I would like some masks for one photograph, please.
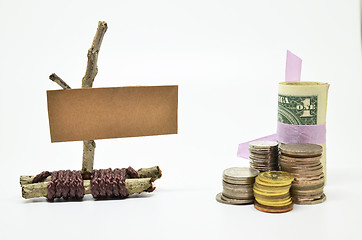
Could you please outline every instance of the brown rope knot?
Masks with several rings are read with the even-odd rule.
[[[56,198],[61,198],[68,199],[79,200],[83,198],[85,194],[82,176],[80,171],[61,170],[59,171],[55,171],[51,173],[51,180],[48,184],[48,191],[47,200],[53,200]]]
[[[94,170],[91,179],[91,192],[93,197],[97,199],[114,198],[126,198],[129,194],[127,189],[125,183],[126,178],[138,178],[138,173],[133,168],[129,167],[130,168],[123,168],[121,169],[117,168],[113,170],[111,169],[106,169]]]
[[[117,168],[113,170],[109,168],[105,169],[94,170],[91,176],[91,193],[93,197],[97,199],[114,198],[126,198],[129,194],[125,184],[126,178],[139,178],[138,172],[131,167],[121,169]],[[35,183],[43,181],[50,175],[51,179],[48,184],[48,188],[47,199],[52,201],[56,198],[79,200],[84,197],[85,193],[81,171],[61,170],[52,172],[44,171],[34,177],[32,182]]]

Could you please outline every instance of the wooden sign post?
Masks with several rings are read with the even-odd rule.
[[[64,89],[47,91],[49,123],[52,142],[83,141],[83,157],[81,175],[81,180],[75,171],[61,171],[57,173],[60,177],[59,184],[54,182],[50,173],[45,171],[35,176],[21,176],[20,180],[24,198],[30,198],[42,196],[63,197],[63,198],[90,193],[92,185],[100,191],[100,196],[122,196],[122,191],[126,191],[125,195],[145,191],[153,191],[152,182],[161,177],[161,172],[158,166],[150,168],[144,168],[137,171],[131,168],[126,169],[104,170],[99,170],[97,178],[90,180],[93,172],[94,156],[96,145],[94,139],[98,139],[145,136],[168,134],[177,134],[178,86],[146,86],[102,88],[91,88],[98,71],[97,62],[100,49],[104,35],[108,28],[107,23],[100,21],[90,49],[87,55],[88,59],[86,72],[82,80],[82,89],[73,89],[62,79],[54,73],[48,77]],[[113,185],[105,185],[104,181],[111,181]],[[74,183],[77,187],[70,189],[70,185]],[[56,184],[57,189],[48,186]],[[59,191],[49,195],[49,191],[55,191]],[[132,179],[125,179],[128,175]],[[92,192],[93,196],[99,194]],[[102,183],[97,183],[98,179]]]

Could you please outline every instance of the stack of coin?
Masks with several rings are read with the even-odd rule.
[[[223,192],[216,195],[216,200],[219,202],[229,204],[249,204],[253,203],[254,199],[253,190],[253,185],[256,177],[259,173],[259,171],[251,168],[243,167],[235,167],[224,170],[223,175]]]
[[[292,143],[290,144],[282,144],[280,147],[279,163],[282,170],[293,174],[295,178],[292,184],[291,193],[294,203],[299,204],[317,204],[325,201],[326,197],[323,192],[324,184],[324,179],[323,168],[320,160],[322,155],[323,148],[320,145],[304,143]]]
[[[261,172],[268,171],[279,170],[278,161],[278,143],[274,141],[256,141],[249,143],[250,159],[250,166],[255,169],[259,170]]]
[[[255,199],[254,206],[257,209],[264,212],[273,213],[281,213],[291,211],[293,208],[293,204],[292,199],[290,194],[290,190],[291,184],[294,178],[291,174],[286,172],[280,171],[270,171],[261,173],[256,177],[253,190]]]

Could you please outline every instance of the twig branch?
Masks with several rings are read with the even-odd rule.
[[[98,55],[102,42],[104,35],[107,30],[107,23],[103,21],[99,21],[97,31],[95,36],[93,40],[91,48],[88,51],[87,57],[88,57],[87,67],[85,75],[82,80],[82,88],[90,88],[92,87],[95,76],[97,75],[98,69],[97,65]]]
[[[50,75],[49,78],[51,80],[55,82],[61,87],[64,89],[71,89],[69,85],[58,76],[54,73]]]
[[[154,188],[152,183],[151,178],[137,178],[135,179],[126,179],[125,183],[129,194],[139,193],[144,192],[151,192],[156,188]],[[46,182],[39,182],[41,183],[27,184],[23,185],[22,188],[22,194],[23,198],[27,199],[39,197],[47,197],[48,193],[48,183]],[[91,187],[90,180],[84,180],[83,183],[85,190],[85,194],[90,194],[91,192]]]
[[[96,75],[97,75],[98,69],[97,65],[98,55],[100,48],[104,35],[107,30],[107,23],[103,21],[99,21],[97,31],[93,40],[92,45],[87,54],[88,59],[86,71],[85,75],[82,80],[82,88],[92,88],[93,82]],[[92,171],[93,171],[94,157],[94,153],[96,145],[94,140],[83,141],[83,155],[82,170],[82,174],[84,179],[89,179]]]
[[[162,172],[158,166],[153,166],[155,167],[146,168],[142,168],[137,171],[139,175],[139,178],[151,178],[151,181],[154,181],[162,177]],[[34,178],[34,176],[22,175],[24,176],[20,176],[20,184],[21,186],[29,184],[32,184],[32,182]],[[48,182],[51,180],[51,176],[49,176],[42,182]]]
[[[94,140],[85,140],[87,141],[83,141],[83,152],[82,169],[82,173],[83,179],[90,179],[92,171],[93,171],[94,159],[94,154],[96,146],[96,144]]]
[[[152,178],[152,181],[154,181],[162,177],[162,172],[158,166],[154,166],[156,167],[146,168],[142,168],[137,171],[139,175],[140,178],[148,178],[148,177]]]

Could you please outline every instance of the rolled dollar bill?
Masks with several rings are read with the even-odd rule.
[[[329,85],[328,83],[293,81],[279,83],[278,98],[278,115],[277,138],[280,143],[309,143],[318,144],[323,146],[322,161],[324,174],[326,177],[326,119],[327,101]]]

